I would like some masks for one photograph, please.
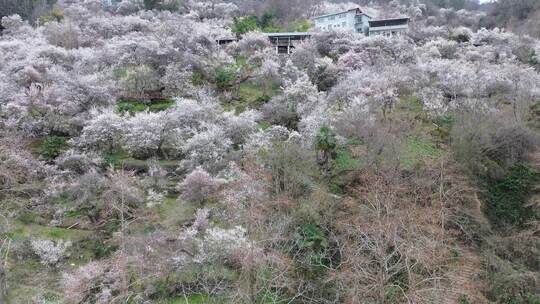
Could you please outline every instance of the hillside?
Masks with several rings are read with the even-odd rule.
[[[488,16],[481,21],[481,25],[489,27],[493,27],[495,26],[507,29],[521,35],[529,35],[537,38],[540,37],[540,26],[539,22],[540,18],[540,1],[536,0],[522,0],[518,1],[500,0],[486,7],[488,14]]]
[[[0,53],[0,304],[39,303],[161,303],[359,303],[540,304],[540,42],[534,29],[536,2],[521,0],[527,12],[502,0],[488,5],[470,1],[228,1],[124,0],[117,4],[93,0],[42,1],[42,11],[35,11],[30,0],[24,12],[11,11],[1,18]],[[364,24],[347,25],[348,14]],[[269,39],[278,32],[288,39]],[[333,13],[320,22],[313,17]],[[294,37],[290,32],[303,32],[301,40]],[[393,29],[383,28],[390,18]]]

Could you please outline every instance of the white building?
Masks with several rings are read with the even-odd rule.
[[[319,30],[352,30],[361,33],[368,34],[368,30],[369,26],[368,21],[372,19],[372,17],[363,12],[360,8],[356,8],[346,11],[333,14],[329,14],[320,16],[314,18],[315,28]]]
[[[372,20],[372,17],[363,12],[360,8],[350,10],[333,14],[322,15],[314,18],[315,30],[321,31],[338,30],[343,30],[354,31],[369,36],[383,35],[388,37],[397,36],[408,30],[409,18],[384,19],[380,20]],[[265,33],[275,48],[277,54],[290,54],[300,42],[312,37],[313,32],[294,32],[290,33]],[[219,46],[228,44],[239,40],[235,37],[224,37],[216,40]]]
[[[367,14],[360,8],[356,8],[347,11],[319,16],[314,18],[315,29],[320,31],[337,30],[348,30],[363,33],[367,36],[374,36],[378,35],[391,36],[396,36],[408,30],[409,22],[409,18],[384,19],[374,20],[371,16]]]

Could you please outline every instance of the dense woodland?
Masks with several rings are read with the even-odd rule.
[[[540,304],[540,0],[501,0],[483,5],[473,0],[395,0],[391,1],[247,0],[124,0],[114,7],[102,7],[100,0],[17,1],[0,0],[1,31],[0,42],[0,303],[367,303],[466,303]],[[391,38],[341,31],[316,32],[289,55],[278,55],[264,32],[309,31],[312,17],[360,6],[378,18],[411,17],[409,33]],[[238,42],[217,46],[217,38],[238,37]]]

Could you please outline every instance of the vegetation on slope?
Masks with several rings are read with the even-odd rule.
[[[41,24],[33,28],[17,15],[4,18],[0,49],[0,302],[20,303],[539,303],[540,253],[538,193],[539,181],[538,119],[540,77],[535,59],[540,44],[536,39],[478,27],[477,11],[455,11],[462,8],[476,9],[475,1],[429,1],[426,7],[415,1],[379,1],[371,7],[383,16],[411,13],[416,20],[409,33],[401,37],[371,37],[338,31],[316,33],[287,56],[278,55],[263,31],[307,30],[310,15],[346,8],[343,3],[279,0],[250,3],[153,1],[125,2],[104,10],[97,2],[58,1],[55,11],[43,15]],[[218,47],[216,39],[235,34],[243,39]]]

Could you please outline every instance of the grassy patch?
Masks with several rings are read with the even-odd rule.
[[[68,229],[56,227],[49,227],[40,225],[32,224],[23,224],[19,222],[15,222],[11,227],[11,229],[5,234],[14,240],[22,240],[30,238],[38,238],[56,240],[68,240],[75,241],[83,239],[88,236],[92,234],[92,232],[83,230],[72,229]]]
[[[62,272],[55,268],[45,266],[40,263],[38,258],[30,254],[21,255],[13,253],[8,258],[7,279],[9,286],[6,297],[7,303],[37,303],[36,296],[48,303],[64,303],[61,300],[61,288],[60,283],[62,276]],[[74,245],[68,249],[69,256],[65,262],[66,265],[79,265],[87,263],[94,255],[86,249],[78,247],[81,244],[85,244],[89,237],[93,236],[94,232],[74,229],[66,229],[54,227],[48,227],[35,224],[25,224],[17,221],[12,223],[9,231],[3,235],[11,238],[13,248],[22,248],[28,252],[29,240],[36,238],[54,240],[70,240]]]
[[[217,298],[206,295],[196,294],[198,295],[193,295],[179,296],[169,299],[158,300],[154,303],[159,304],[192,304],[215,303],[222,303],[224,302],[218,300]]]
[[[247,108],[259,108],[266,103],[270,101],[272,97],[278,93],[280,87],[275,84],[272,84],[265,88],[255,83],[251,82],[245,82],[239,85],[237,100],[234,103],[234,108],[237,113],[241,113]]]
[[[115,167],[119,165],[121,165],[122,161],[123,160],[130,157],[129,154],[124,151],[120,150],[116,150],[116,151],[108,153],[103,156],[104,160],[109,164]]]
[[[349,151],[345,150],[338,150],[337,153],[336,157],[333,162],[333,169],[336,174],[337,174],[348,171],[352,171],[357,169],[361,166],[362,162],[360,159],[354,157]]]
[[[263,131],[271,127],[271,124],[266,122],[261,122],[263,123],[259,123],[257,127],[259,130]]]
[[[76,218],[81,216],[82,215],[80,211],[76,210],[72,211],[68,211],[64,212],[64,216],[70,218]]]
[[[420,162],[441,157],[444,155],[444,151],[437,147],[433,141],[412,136],[406,140],[406,141],[402,150],[402,155],[404,156],[401,161],[401,165],[406,169],[410,169],[414,167],[420,163]]]
[[[364,145],[365,143],[362,139],[354,138],[348,140],[348,144],[352,146],[357,146]]]
[[[343,147],[337,150],[334,159],[331,160],[331,167],[329,185],[330,191],[335,194],[344,194],[346,186],[351,183],[354,178],[354,174],[351,173],[362,168],[365,164],[365,152],[362,141],[358,140],[351,140],[347,147]]]
[[[56,9],[52,9],[47,15],[44,15],[39,18],[40,24],[45,24],[49,22],[54,21],[61,22],[64,18],[64,12],[60,10]]]
[[[415,113],[424,116],[422,115],[427,115],[424,110],[424,106],[423,104],[418,98],[414,97],[408,97],[406,98],[402,98],[398,104],[396,109],[403,111],[407,111]]]
[[[13,284],[8,288],[6,298],[6,303],[35,303],[35,297],[40,295],[40,299],[45,301],[39,303],[45,303],[56,304],[63,303],[62,298],[60,291],[51,289],[53,287],[47,286],[32,286],[32,284],[18,284]],[[41,284],[53,283],[46,280],[43,280],[39,283]],[[56,276],[53,274],[49,274],[54,278]]]
[[[160,217],[160,223],[165,227],[176,227],[180,225],[193,219],[194,214],[198,207],[197,204],[187,203],[189,202],[178,201],[177,197],[171,196],[166,198],[164,202],[155,207]]]
[[[138,172],[142,172],[147,171],[148,167],[149,160],[142,160],[131,157],[126,151],[118,150],[107,154],[103,156],[104,160],[115,168],[120,169],[132,170]],[[168,171],[174,171],[178,166],[178,160],[157,159],[158,164],[164,168]]]
[[[116,110],[117,112],[122,114],[124,113],[128,113],[132,115],[138,112],[150,111],[151,112],[158,112],[166,110],[170,108],[175,104],[175,100],[163,100],[150,103],[145,103],[138,101],[122,100],[117,103]]]
[[[435,145],[431,142],[430,141],[417,138],[410,138],[407,142],[407,152],[415,156],[417,155],[424,156],[436,156],[440,155],[441,151],[435,147]]]
[[[449,141],[451,128],[454,122],[453,117],[446,115],[438,116],[433,123],[433,129],[429,132],[432,136],[435,141],[439,144],[446,143]]]
[[[259,100],[263,98],[265,95],[264,93],[259,86],[255,85],[251,83],[244,83],[240,85],[239,90],[239,97],[240,99],[245,101],[248,103],[255,103]]]
[[[444,156],[445,152],[440,146],[448,142],[450,134],[450,130],[453,124],[453,117],[445,115],[436,117],[430,117],[424,109],[424,105],[422,101],[413,96],[401,98],[396,107],[396,111],[393,114],[393,119],[407,123],[407,138],[405,139],[401,148],[401,166],[405,169],[411,169],[423,162]]]

